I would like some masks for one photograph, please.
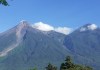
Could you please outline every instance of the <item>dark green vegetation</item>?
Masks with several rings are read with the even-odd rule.
[[[73,63],[71,57],[69,56],[68,55],[66,59],[64,64],[63,62],[60,67],[60,70],[93,70],[91,67],[87,66],[80,65],[76,64]]]
[[[46,66],[46,70],[57,70],[57,67],[56,67],[49,63],[47,67]]]
[[[65,62],[61,64],[60,69],[59,69],[55,66],[49,63],[45,69],[48,70],[93,70],[91,67],[87,66],[80,65],[76,64],[74,64],[70,56],[67,56]],[[35,69],[29,69],[32,70],[37,70],[37,68],[33,68]]]
[[[9,5],[6,0],[0,0],[0,4],[5,5],[3,6],[8,6]]]

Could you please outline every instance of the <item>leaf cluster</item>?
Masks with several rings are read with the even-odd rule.
[[[9,5],[7,1],[5,0],[0,0],[0,4],[5,5],[3,6],[8,6]]]

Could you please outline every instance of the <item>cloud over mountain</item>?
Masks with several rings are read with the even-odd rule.
[[[89,27],[88,25],[88,29],[93,30],[97,29],[97,25],[93,24],[92,23]]]
[[[87,24],[86,26],[82,27],[81,27],[80,31],[82,32],[83,31],[90,30],[94,30],[98,28],[98,26],[94,24]]]
[[[43,31],[49,31],[54,30],[54,27],[50,25],[42,23],[43,22],[38,22],[32,25],[34,29],[35,28],[36,28]]]
[[[42,22],[38,22],[34,24],[33,23],[32,27],[43,31],[49,31],[53,30],[60,33],[66,34],[66,35],[72,32],[72,28],[64,27],[54,27],[48,24],[46,24]]]

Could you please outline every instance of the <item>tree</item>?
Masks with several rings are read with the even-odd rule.
[[[57,67],[56,67],[49,63],[47,67],[46,66],[46,70],[57,70]]]
[[[73,65],[72,60],[70,56],[67,56],[64,64],[63,62],[60,67],[60,70],[64,70],[72,68],[74,68],[74,63]]]
[[[67,56],[65,62],[66,60],[65,64],[67,68],[67,69],[72,68],[74,67],[74,63],[73,65],[72,60],[70,56]]]
[[[5,0],[0,0],[0,4],[5,5],[3,6],[8,6],[9,5],[7,1]]]
[[[73,63],[71,57],[69,56],[67,56],[64,64],[63,62],[60,67],[60,70],[93,70],[91,67],[87,66],[78,65]]]

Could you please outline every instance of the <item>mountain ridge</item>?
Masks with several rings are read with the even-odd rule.
[[[37,66],[39,67],[37,68],[44,70],[45,67],[49,62],[54,64],[58,66],[59,68],[59,66],[67,55],[68,55],[72,56],[75,60],[75,63],[79,63],[84,64],[89,66],[93,66],[95,70],[98,70],[100,65],[99,56],[100,51],[99,44],[100,40],[99,42],[100,31],[99,29],[91,30],[89,30],[81,32],[79,31],[81,27],[78,29],[72,32],[71,34],[67,35],[57,32],[53,31],[49,31],[47,32],[39,30],[35,28],[26,23],[29,23],[25,21],[21,21],[18,25],[0,35],[0,54],[1,55],[0,59],[0,64],[1,70],[27,70],[32,67]],[[4,53],[6,48],[6,52],[7,51],[5,56],[2,56],[1,54]],[[9,50],[10,47],[10,52]],[[4,49],[4,52],[1,51],[3,51]],[[93,54],[91,53],[94,52]],[[41,62],[40,64],[38,63]],[[95,58],[96,56],[96,60]]]

